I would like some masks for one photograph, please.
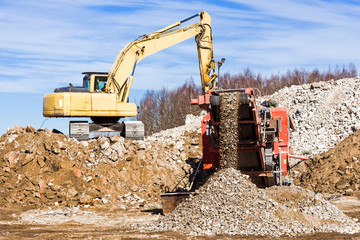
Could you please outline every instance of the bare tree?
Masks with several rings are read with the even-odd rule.
[[[189,78],[182,86],[172,90],[164,88],[158,91],[147,91],[140,103],[140,113],[137,118],[144,122],[147,135],[166,129],[182,125],[184,124],[186,115],[190,114],[199,114],[202,110],[196,106],[190,106],[190,100],[197,97],[202,91],[200,87],[194,83],[193,79]],[[251,87],[260,90],[262,95],[270,95],[284,87],[289,87],[293,85],[299,85],[322,81],[328,81],[332,79],[338,79],[348,77],[355,77],[357,74],[356,66],[352,63],[339,69],[337,65],[333,71],[329,66],[328,70],[321,73],[317,68],[310,71],[302,68],[298,69],[289,70],[284,74],[273,74],[268,77],[263,77],[260,73],[256,74],[247,68],[238,74],[234,75],[227,73],[220,77],[219,82],[220,87],[224,89],[235,89]]]

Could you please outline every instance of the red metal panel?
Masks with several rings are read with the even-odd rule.
[[[288,166],[289,144],[290,137],[289,128],[289,123],[287,111],[286,107],[278,107],[276,108],[270,108],[271,113],[273,119],[281,119],[281,130],[280,135],[277,142],[274,142],[274,154],[275,156],[279,156],[279,150],[281,150],[281,161],[282,175],[285,176],[288,174]]]
[[[214,145],[210,143],[210,138],[211,137],[206,134],[206,125],[207,125],[209,121],[211,116],[209,112],[203,119],[201,125],[202,133],[202,137],[203,157],[203,169],[210,169],[214,167],[218,164],[219,158],[219,154],[218,149],[216,149]]]

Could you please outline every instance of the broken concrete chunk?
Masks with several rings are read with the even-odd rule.
[[[69,187],[67,191],[68,195],[66,196],[71,197],[76,197],[74,196],[78,195],[78,193],[75,188],[71,187],[70,188]]]

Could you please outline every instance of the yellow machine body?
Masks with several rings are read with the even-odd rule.
[[[107,79],[107,74],[89,73],[85,73],[83,87],[69,87],[56,89],[54,93],[48,94],[45,95],[43,101],[43,115],[46,117],[120,117],[132,117],[137,115],[137,107],[135,103],[121,102],[118,99],[118,94],[103,92]]]
[[[43,115],[46,117],[132,117],[137,115],[137,107],[135,103],[124,103],[116,101],[116,94],[108,93],[93,93],[71,92],[62,92],[58,93],[53,93],[44,95],[43,108]]]

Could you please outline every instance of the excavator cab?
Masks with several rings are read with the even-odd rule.
[[[94,91],[97,92],[103,92],[105,91],[105,87],[107,82],[107,75],[106,77],[104,76],[95,76]]]
[[[83,79],[83,88],[85,88],[90,92],[105,92],[105,89],[108,77],[108,73],[104,72],[84,72],[81,74],[85,74],[84,78]]]
[[[105,92],[108,77],[108,73],[104,72],[85,72],[81,73],[86,75],[83,78],[83,85],[81,86],[74,86],[70,82],[69,86],[65,87],[57,88],[53,91],[56,93],[63,92],[88,92],[92,93],[101,92]]]

